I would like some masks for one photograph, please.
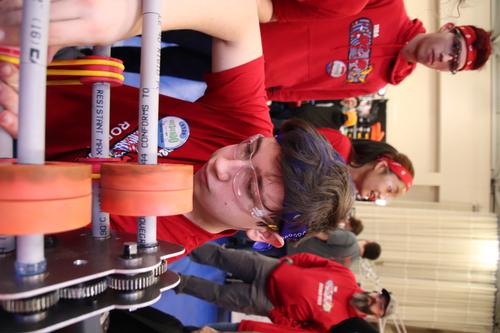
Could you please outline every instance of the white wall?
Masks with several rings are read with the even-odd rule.
[[[415,189],[406,196],[406,200],[432,201],[458,203],[473,205],[483,211],[489,210],[490,203],[489,199],[491,170],[491,123],[492,113],[491,68],[489,64],[480,71],[461,73],[454,76],[448,73],[439,73],[421,66],[399,86],[391,86],[388,90],[389,101],[387,123],[387,140],[401,151],[409,155],[416,167]],[[428,31],[435,31],[445,22],[451,21],[457,24],[473,24],[491,30],[490,0],[469,0],[458,18],[454,8],[455,0],[405,0],[410,17],[418,17],[423,21]]]

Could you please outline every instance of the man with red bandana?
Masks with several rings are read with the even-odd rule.
[[[333,0],[323,1],[311,0],[299,1],[277,0],[261,0],[261,21],[270,21],[266,24],[261,24],[261,33],[266,64],[266,86],[270,100],[285,101],[336,99],[373,93],[388,84],[398,84],[412,72],[418,63],[433,69],[453,72],[478,69],[486,62],[491,52],[491,45],[489,34],[482,29],[471,26],[455,26],[450,23],[445,24],[437,33],[427,33],[418,19],[411,20],[407,15],[403,0],[381,0],[345,1]]]
[[[236,283],[221,285],[198,277],[183,275],[180,283],[175,289],[176,293],[186,293],[216,304],[229,310],[268,316],[275,324],[296,329],[304,329],[310,332],[326,332],[333,326],[348,318],[372,315],[377,318],[384,317],[392,313],[394,304],[389,293],[384,289],[380,292],[365,292],[358,285],[354,275],[349,269],[334,261],[307,253],[296,254],[279,259],[271,258],[249,251],[228,249],[213,243],[208,243],[191,252],[191,257],[195,262],[216,267],[222,270],[232,273],[233,277],[241,279],[243,283]]]

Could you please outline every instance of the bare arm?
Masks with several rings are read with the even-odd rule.
[[[258,9],[259,21],[261,23],[267,23],[273,21],[273,4],[272,0],[256,0]]]
[[[255,0],[161,0],[162,30],[189,29],[200,31],[210,35],[220,40],[215,44],[225,44],[217,47],[219,52],[228,52],[226,59],[215,63],[216,68],[223,69],[254,59],[261,55],[256,4]],[[54,47],[81,45],[106,45],[141,33],[142,21],[141,13],[142,9],[141,0],[52,0],[50,11],[49,44]],[[0,44],[9,45],[19,45],[19,34],[22,12],[22,0],[2,0],[0,4]]]
[[[213,71],[216,72],[235,67],[255,59],[262,55],[256,0],[161,0],[162,29],[193,29],[215,36],[213,47]],[[141,33],[142,20],[140,0],[70,0],[54,0],[51,4],[51,14],[49,30],[49,45],[56,47],[74,45],[83,45],[106,44]],[[0,71],[0,107],[5,109],[0,116],[0,126],[16,137],[17,131],[17,68],[11,65],[3,65],[11,70],[10,74]],[[0,4],[0,44],[18,45],[22,10],[22,0],[2,0]]]

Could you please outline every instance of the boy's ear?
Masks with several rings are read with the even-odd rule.
[[[387,161],[383,160],[380,160],[375,163],[374,168],[376,170],[381,170],[385,171],[388,167],[388,165]]]
[[[285,243],[283,237],[276,232],[272,231],[265,227],[258,228],[252,229],[247,230],[246,233],[248,238],[254,241],[262,242],[270,244],[275,247],[279,248],[283,247]]]

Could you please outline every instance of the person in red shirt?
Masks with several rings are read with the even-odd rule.
[[[221,285],[198,277],[182,275],[180,284],[175,288],[176,293],[186,293],[216,304],[229,310],[267,316],[275,323],[283,326],[308,330],[314,332],[326,332],[332,326],[348,318],[370,315],[381,317],[388,315],[392,310],[391,297],[387,291],[369,293],[364,291],[359,287],[353,274],[349,269],[338,263],[309,253],[301,253],[278,259],[266,257],[254,252],[224,248],[213,243],[207,243],[191,253],[191,258],[198,263],[210,265],[232,274],[244,282]]]
[[[325,1],[311,0],[299,1],[277,0],[259,0],[260,20],[268,23],[260,25],[266,68],[266,87],[269,99],[275,101],[290,101],[332,99],[366,95],[377,91],[388,84],[397,85],[412,73],[418,63],[435,70],[454,72],[477,69],[484,65],[491,53],[490,33],[473,26],[455,26],[451,23],[444,24],[438,32],[426,33],[421,21],[417,19],[411,20],[407,15],[403,0],[373,0],[351,1],[329,0]]]
[[[489,33],[474,26],[455,26],[451,23],[444,24],[438,32],[426,33],[421,21],[417,19],[411,20],[407,15],[403,0],[362,0],[358,1],[328,0],[258,0],[262,43],[265,61],[265,84],[269,101],[292,101],[338,99],[374,93],[388,84],[398,84],[411,74],[418,63],[436,70],[453,72],[478,69],[488,60],[492,49]],[[90,45],[89,41],[104,44],[129,37],[138,32],[127,22],[136,22],[135,9],[140,6],[139,0],[128,0],[129,6],[116,7],[112,0],[91,2],[79,0],[74,0],[66,4],[68,13],[79,12],[70,19],[82,22],[79,29],[66,30],[67,22],[60,21],[50,34],[57,45]],[[3,28],[5,42],[12,43],[19,37],[10,27],[12,16],[10,10],[1,10],[0,15],[0,24],[7,22]],[[9,9],[9,1],[3,1],[2,9]]]
[[[394,147],[387,143],[378,141],[366,140],[352,140],[341,134],[338,130],[327,128],[319,128],[318,130],[330,143],[338,154],[343,158],[347,165],[358,194],[358,198],[365,200],[374,201],[378,199],[387,199],[397,197],[402,195],[409,191],[413,183],[413,178],[415,175],[414,167],[410,159],[404,154],[397,151]]]
[[[231,234],[238,230],[247,230],[255,240],[264,241],[279,247],[283,245],[285,235],[281,231],[283,225],[307,225],[311,230],[332,228],[347,215],[352,205],[352,192],[346,168],[335,160],[330,145],[312,128],[297,122],[285,125],[279,138],[274,138],[266,102],[264,84],[264,69],[255,1],[216,0],[199,3],[195,0],[161,1],[164,29],[190,27],[214,35],[213,50],[213,73],[207,76],[208,89],[205,95],[193,104],[160,95],[158,163],[181,163],[194,165],[194,187],[193,210],[187,214],[157,218],[157,238],[183,245],[188,252],[206,241]],[[46,147],[47,159],[72,161],[89,155],[91,107],[91,88],[83,86],[62,86],[47,88]],[[112,90],[110,144],[112,156],[137,162],[138,126],[137,102],[138,89],[124,86]],[[15,134],[17,115],[17,67],[3,63],[0,73],[0,105],[6,110],[0,113],[0,125]],[[89,13],[69,3],[55,1],[51,6],[50,40],[52,45],[59,46],[60,38],[82,28],[81,17],[72,13]],[[140,5],[127,17],[114,37],[140,33]],[[117,230],[136,233],[136,218],[111,215],[112,224]],[[0,7],[19,19],[20,9],[9,1],[0,3]],[[109,10],[101,14],[107,16],[115,12],[116,3],[111,0]],[[200,10],[190,13],[195,6]]]

